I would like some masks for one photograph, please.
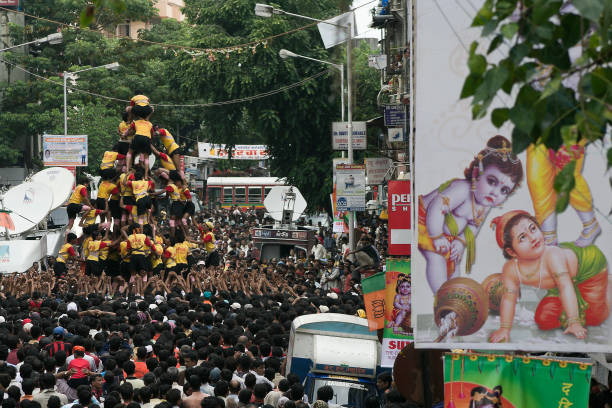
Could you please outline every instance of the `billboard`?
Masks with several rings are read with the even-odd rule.
[[[332,146],[333,150],[348,150],[348,122],[332,122]],[[352,130],[352,146],[353,150],[365,150],[367,146],[367,139],[366,122],[352,122],[353,129]]]
[[[232,160],[264,160],[269,159],[268,147],[265,145],[235,145],[232,151]],[[225,144],[214,144],[203,142],[198,142],[198,157],[205,159],[228,159],[229,155]]]
[[[88,166],[88,139],[87,135],[43,135],[43,144],[42,148],[43,154],[43,166]]]
[[[365,211],[365,196],[366,192],[365,169],[365,165],[341,165],[336,166],[336,211]]]
[[[410,180],[390,180],[388,183],[388,202],[387,206],[388,218],[388,253],[391,255],[411,255],[412,234],[411,223],[411,207]]]
[[[368,185],[378,185],[383,184],[385,178],[392,164],[392,160],[388,158],[366,158],[365,161],[366,166],[367,182]]]
[[[19,6],[19,0],[0,0],[0,6],[5,7],[15,7]]]
[[[464,12],[467,2],[445,2],[444,14],[454,16],[449,23],[434,2],[417,2],[415,104],[415,178],[414,205],[419,221],[412,244],[413,292],[413,310],[416,346],[422,348],[512,350],[570,352],[610,352],[612,287],[609,273],[612,260],[612,224],[609,219],[612,190],[602,142],[590,143],[583,139],[565,144],[557,151],[532,145],[516,156],[513,151],[510,123],[497,130],[488,119],[473,121],[470,101],[459,99],[467,69],[468,51],[462,46],[479,37],[480,29],[471,27],[472,17]],[[569,197],[570,206],[563,213],[556,213],[557,195],[554,188],[554,176],[571,162],[574,166],[575,186]],[[497,98],[491,108],[504,106],[503,98]],[[484,2],[479,0],[474,7],[479,8]]]

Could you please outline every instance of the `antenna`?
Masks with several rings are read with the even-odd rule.
[[[298,219],[306,209],[307,205],[306,201],[297,187],[289,186],[275,186],[270,191],[264,200],[264,206],[273,219],[284,224],[290,224]]]
[[[10,235],[18,235],[36,227],[47,215],[50,210],[53,203],[53,193],[51,189],[43,184],[30,182],[26,182],[9,189],[4,195],[1,200],[2,212],[2,216],[0,220],[0,227],[4,227],[4,232],[7,238]]]
[[[31,176],[30,181],[34,183],[41,184],[49,187],[52,191],[53,199],[50,211],[60,207],[70,196],[75,181],[72,172],[65,168],[61,167],[50,167],[38,172]]]

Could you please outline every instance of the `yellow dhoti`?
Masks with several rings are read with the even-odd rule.
[[[570,193],[569,204],[578,211],[585,212],[592,212],[592,196],[587,183],[581,173],[584,162],[584,148],[587,141],[582,140],[568,150],[564,146],[555,152],[542,145],[530,145],[527,150],[527,161],[526,166],[527,182],[533,204],[536,219],[540,224],[554,212],[557,200],[557,196],[554,187],[555,176],[572,160],[576,159],[576,165],[574,173],[575,179],[575,187]]]

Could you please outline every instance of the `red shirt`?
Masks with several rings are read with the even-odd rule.
[[[71,368],[75,368],[78,371],[70,377],[76,379],[87,377],[86,376],[83,371],[85,369],[89,370],[90,369],[90,365],[88,361],[86,359],[82,358],[74,358],[69,364],[67,368],[69,371]]]
[[[149,372],[145,362],[139,361],[134,361],[135,368],[134,377],[138,378],[142,378],[145,374]]]

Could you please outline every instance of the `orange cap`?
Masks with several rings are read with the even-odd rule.
[[[490,226],[495,230],[496,240],[500,248],[504,248],[503,236],[505,228],[509,220],[515,216],[520,214],[529,216],[530,214],[528,212],[521,210],[512,210],[502,215],[497,217],[492,220]]]

